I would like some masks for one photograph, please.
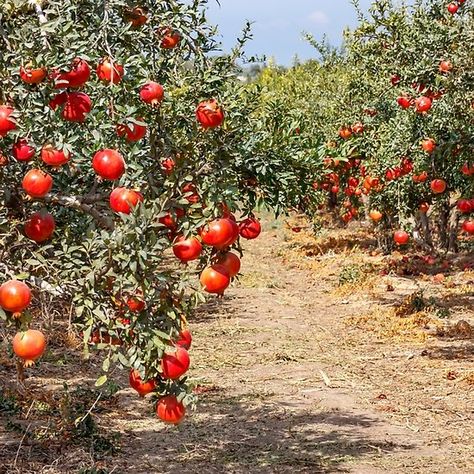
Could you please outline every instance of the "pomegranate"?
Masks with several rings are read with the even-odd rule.
[[[453,2],[452,2],[448,4],[447,8],[449,13],[453,15],[457,13],[459,9],[459,5],[457,3]]]
[[[397,245],[404,245],[408,243],[410,238],[408,233],[407,232],[402,230],[399,230],[394,233],[394,241],[395,241]]]
[[[142,118],[138,118],[135,123],[131,121],[125,124],[121,124],[117,125],[117,133],[119,137],[125,137],[128,142],[136,142],[140,140],[145,137],[147,131],[147,127]]]
[[[157,404],[156,411],[157,416],[165,423],[173,424],[177,425],[183,420],[185,416],[186,410],[182,402],[178,401],[175,395],[168,395],[159,399]]]
[[[239,224],[240,233],[241,237],[242,237],[248,240],[256,239],[260,235],[261,231],[261,225],[258,219],[253,217],[249,217],[243,221]]]
[[[189,368],[190,364],[190,359],[187,350],[181,347],[177,346],[174,353],[164,353],[161,363],[162,372],[165,379],[177,380],[186,373]]]
[[[460,199],[457,203],[457,208],[461,211],[459,212],[467,214],[469,213],[473,211],[474,211],[474,209],[472,206],[471,200],[464,199]]]
[[[103,179],[114,181],[119,179],[125,171],[125,162],[121,154],[117,150],[111,149],[104,149],[97,152],[93,157],[92,164],[94,171]]]
[[[462,227],[463,231],[470,234],[474,234],[474,220],[470,220],[470,221],[467,220],[463,222]]]
[[[159,105],[163,101],[164,97],[164,88],[159,84],[153,81],[149,81],[142,86],[139,94],[142,101],[148,104],[153,105]]]
[[[207,245],[217,247],[221,247],[225,245],[233,238],[235,234],[233,225],[231,220],[227,218],[220,218],[211,222],[206,226],[200,232],[203,243]]]
[[[433,138],[427,138],[429,139],[424,139],[421,143],[423,150],[430,154],[433,153],[437,146],[435,140],[431,139]]]
[[[32,296],[30,288],[23,282],[16,280],[10,280],[0,285],[0,306],[5,310],[14,313],[19,313],[25,310],[31,303]]]
[[[425,113],[429,111],[431,109],[432,105],[432,100],[428,97],[423,96],[418,98],[415,101],[415,108],[418,113]]]
[[[399,96],[397,100],[398,105],[404,109],[406,109],[410,108],[412,101],[413,100],[406,96]]]
[[[12,153],[15,158],[19,161],[30,161],[34,156],[36,152],[34,148],[28,144],[27,140],[23,138],[18,140],[12,147]]]
[[[14,336],[12,344],[14,353],[20,358],[23,359],[25,368],[26,367],[33,365],[36,360],[41,357],[45,350],[46,346],[46,341],[43,333],[37,330],[28,329],[27,331],[19,332]]]
[[[228,271],[223,265],[215,264],[210,267],[206,268],[201,274],[200,281],[204,288],[206,292],[214,294],[222,294],[229,285],[230,283],[230,276]]]
[[[158,32],[161,38],[161,47],[164,49],[173,49],[180,43],[181,37],[178,33],[170,28],[161,28]]]
[[[110,206],[113,211],[120,213],[130,214],[133,208],[137,206],[139,202],[143,202],[143,196],[138,192],[132,189],[122,187],[118,187],[113,190],[110,195]]]
[[[144,381],[141,379],[139,371],[135,369],[131,369],[129,376],[129,381],[131,388],[137,391],[141,398],[154,391],[156,387],[156,383],[154,380],[150,380]]]
[[[106,57],[101,60],[97,67],[96,72],[100,81],[107,83],[111,83],[116,84],[120,83],[124,75],[124,70],[123,66],[110,60],[111,59]]]
[[[189,350],[191,346],[192,342],[192,336],[189,330],[185,329],[179,332],[178,338],[174,343],[174,344],[187,350]]]
[[[15,119],[12,115],[15,110],[11,107],[3,105],[0,108],[0,137],[4,137],[7,133],[17,128]]]
[[[349,139],[352,135],[352,131],[350,127],[344,126],[339,129],[338,133],[341,138],[345,140]]]
[[[80,88],[84,86],[89,79],[91,72],[89,64],[84,60],[80,58],[75,58],[72,63],[69,71],[63,72],[53,71],[51,77],[54,82],[54,86],[56,89],[73,88]]]
[[[23,82],[30,84],[39,84],[45,79],[47,75],[47,71],[45,67],[39,68],[33,68],[29,66],[23,67],[23,65],[20,69],[20,77]]]
[[[372,210],[371,212],[370,210],[369,216],[374,222],[378,222],[382,219],[383,215],[380,211],[376,210]]]
[[[231,252],[226,252],[226,253],[219,255],[216,261],[216,263],[221,265],[226,268],[231,278],[235,277],[239,273],[241,266],[241,262],[238,256]]]
[[[42,198],[51,191],[53,183],[52,177],[47,173],[41,170],[37,169],[32,169],[25,175],[22,182],[22,186],[26,193],[31,196],[35,198]]]
[[[439,71],[443,73],[447,73],[451,71],[453,69],[453,65],[451,61],[447,60],[443,60],[442,62],[441,60],[439,67]]]
[[[87,94],[80,92],[62,92],[56,96],[50,101],[49,106],[55,111],[58,107],[62,107],[61,115],[64,120],[74,122],[82,123],[86,120],[87,114],[89,114],[92,108],[92,103],[90,98]]]
[[[224,119],[224,113],[222,109],[219,105],[216,99],[211,99],[204,101],[200,102],[196,110],[196,117],[201,126],[206,129],[219,127],[223,123]]]
[[[59,150],[55,148],[51,145],[44,145],[41,150],[41,158],[43,162],[50,166],[59,167],[69,162],[71,156],[70,156],[69,152],[63,150]]]
[[[50,239],[54,232],[55,228],[55,221],[53,216],[47,212],[43,211],[41,212],[37,212],[31,215],[24,227],[25,235],[32,240],[38,243],[40,243]]]
[[[447,186],[446,182],[442,179],[436,179],[431,182],[430,186],[432,191],[436,194],[440,194],[445,192],[447,188]]]
[[[195,237],[190,237],[186,239],[182,236],[177,239],[177,240],[173,246],[173,251],[176,257],[184,263],[198,259],[200,257],[202,250],[202,246],[200,241]]]

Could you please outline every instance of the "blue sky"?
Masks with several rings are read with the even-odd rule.
[[[343,29],[347,26],[354,26],[357,22],[355,10],[349,0],[220,0],[221,6],[217,4],[216,0],[209,0],[209,11],[208,16],[211,23],[219,25],[220,34],[225,50],[231,49],[246,20],[254,21],[253,29],[254,39],[246,48],[247,54],[274,56],[279,64],[289,65],[296,53],[302,59],[307,59],[315,56],[313,48],[305,43],[301,36],[302,31],[310,32],[319,40],[325,32],[331,43],[339,46]],[[373,0],[360,0],[360,5],[363,10],[367,10]]]

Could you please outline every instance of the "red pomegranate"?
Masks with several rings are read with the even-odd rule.
[[[19,161],[30,161],[34,157],[35,153],[35,149],[29,145],[27,140],[23,138],[18,140],[12,147],[12,153],[15,158]]]
[[[429,97],[421,96],[415,100],[415,107],[417,112],[420,113],[425,113],[429,111],[431,109],[432,105],[432,101]]]
[[[200,102],[196,110],[196,117],[201,126],[206,129],[219,127],[223,123],[224,119],[224,113],[222,109],[218,103],[216,99],[211,99],[204,101]]]
[[[161,38],[161,47],[164,49],[173,49],[180,43],[181,37],[178,33],[170,28],[165,27],[158,30],[158,33]]]
[[[157,416],[165,423],[173,424],[177,425],[184,419],[186,411],[184,406],[182,402],[179,402],[175,395],[167,395],[167,396],[160,398],[157,404],[156,411]]]
[[[244,238],[248,240],[256,239],[260,235],[261,231],[261,225],[258,219],[253,217],[249,217],[243,221],[239,224],[240,231],[240,235]]]
[[[210,267],[206,268],[201,274],[200,281],[206,292],[213,294],[222,294],[229,285],[231,280],[228,270],[222,265],[215,264]]]
[[[234,227],[232,223],[231,219],[225,218],[220,218],[211,222],[202,229],[200,233],[203,243],[207,245],[217,247],[221,247],[227,244],[234,236]]]
[[[141,379],[139,371],[135,369],[131,369],[129,376],[129,381],[131,388],[137,391],[141,398],[154,391],[156,387],[156,383],[154,380],[150,380],[144,381]]]
[[[19,358],[23,359],[25,368],[26,367],[33,365],[36,360],[41,357],[45,350],[46,346],[46,341],[43,333],[37,330],[28,329],[27,331],[17,333],[13,339],[12,343],[14,352]]]
[[[89,64],[84,60],[80,58],[75,58],[72,63],[69,71],[63,72],[53,71],[51,77],[54,82],[54,86],[56,89],[73,88],[80,88],[84,86],[89,79],[91,72]]]
[[[49,213],[45,211],[40,211],[42,212],[37,212],[31,215],[24,227],[25,235],[32,240],[38,243],[40,243],[50,239],[54,232],[55,228],[55,221],[53,216]]]
[[[460,199],[457,203],[457,208],[461,211],[459,212],[467,214],[469,213],[473,211],[474,211],[474,209],[472,206],[471,200],[464,199]]]
[[[173,245],[173,250],[174,254],[181,262],[186,263],[197,259],[200,257],[202,250],[202,246],[200,241],[195,237],[190,237],[186,239],[181,235]]]
[[[464,221],[462,225],[462,229],[467,233],[472,234],[474,234],[474,220],[466,221],[468,220]]]
[[[125,162],[121,154],[117,150],[111,149],[104,149],[97,152],[93,157],[92,164],[94,170],[101,178],[112,181],[117,180],[122,176],[125,171]]]
[[[399,96],[397,100],[398,105],[404,109],[409,109],[412,103],[412,99],[406,96]]]
[[[117,125],[117,133],[119,137],[125,137],[128,142],[135,142],[139,141],[145,137],[147,131],[147,127],[142,118],[139,118],[134,122],[131,121],[126,124],[121,124]]]
[[[189,330],[187,329],[183,329],[179,334],[178,339],[174,341],[174,344],[187,350],[189,350],[192,344],[192,336]]]
[[[15,119],[12,115],[15,110],[11,107],[3,105],[0,108],[0,137],[4,137],[7,133],[17,128]]]
[[[37,198],[42,198],[51,191],[53,183],[53,178],[47,173],[41,170],[37,169],[32,169],[25,175],[22,182],[22,186],[26,193],[32,197]]]
[[[235,277],[239,273],[241,266],[241,262],[238,256],[231,252],[227,252],[219,255],[216,261],[216,263],[221,265],[226,268],[231,278]]]
[[[31,290],[24,282],[16,280],[10,280],[0,285],[0,306],[6,311],[14,313],[19,313],[25,310],[30,305],[32,297]]]
[[[97,67],[96,72],[98,76],[99,80],[105,83],[111,83],[116,84],[120,83],[124,75],[124,70],[123,66],[117,63],[112,61],[106,57],[101,60]]]
[[[446,182],[442,179],[436,179],[431,182],[430,186],[432,190],[435,194],[440,194],[445,192],[447,188],[447,186]]]
[[[139,202],[143,202],[143,196],[138,192],[132,189],[122,187],[118,187],[113,190],[110,195],[110,205],[111,209],[118,213],[130,214],[133,208],[137,206]]]
[[[395,241],[397,245],[404,245],[408,243],[410,238],[408,233],[407,232],[402,230],[399,230],[394,233],[394,241]]]
[[[41,150],[41,157],[42,161],[48,165],[55,167],[59,167],[69,162],[71,157],[68,151],[56,149],[51,145],[44,145]]]
[[[33,68],[28,65],[25,67],[20,67],[20,77],[22,81],[28,84],[38,84],[42,82],[46,78],[47,74],[47,69],[43,67],[39,68]]]
[[[161,363],[163,378],[173,380],[177,380],[186,373],[189,368],[190,364],[190,359],[187,350],[181,347],[177,346],[174,353],[164,353]]]
[[[50,101],[49,105],[54,111],[58,109],[58,107],[62,108],[61,116],[66,121],[82,123],[86,120],[87,114],[89,114],[92,108],[92,103],[90,98],[87,94],[80,92],[62,92],[56,96]]]
[[[151,81],[149,81],[141,87],[139,95],[141,100],[146,103],[152,105],[159,105],[163,101],[164,97],[164,88],[158,83]]]

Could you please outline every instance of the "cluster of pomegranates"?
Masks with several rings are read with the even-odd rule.
[[[15,318],[20,317],[22,312],[28,308],[32,299],[32,294],[30,288],[24,282],[17,280],[10,280],[3,283],[0,287],[0,307],[9,313]],[[42,332],[32,329],[27,329],[29,330],[17,332],[12,341],[13,351],[18,357],[22,359],[25,367],[33,365],[35,361],[41,357],[45,350],[46,346],[46,341]]]
[[[142,397],[156,390],[160,382],[164,382],[168,380],[178,380],[188,371],[190,364],[190,358],[188,352],[191,346],[192,338],[190,331],[186,329],[181,331],[177,340],[171,342],[170,346],[171,352],[165,352],[161,360],[161,371],[160,380],[156,379],[142,380],[139,370],[131,369],[129,376],[129,382],[131,387]],[[169,394],[159,398],[156,407],[156,414],[163,422],[174,424],[179,424],[184,418],[186,411],[184,404],[178,398],[175,394]]]

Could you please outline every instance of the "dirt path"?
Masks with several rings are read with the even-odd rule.
[[[283,263],[275,255],[283,244],[282,232],[268,222],[266,231],[258,241],[247,243],[243,266],[244,276],[223,301],[210,303],[192,323],[194,337],[192,377],[200,378],[202,392],[198,409],[180,428],[163,428],[152,419],[134,417],[147,405],[130,395],[120,399],[122,409],[113,416],[113,425],[124,433],[123,449],[117,472],[150,473],[321,473],[339,472],[362,473],[435,473],[444,470],[437,458],[440,452],[427,444],[422,435],[409,427],[390,421],[363,401],[364,396],[347,377],[347,347],[342,348],[338,358],[334,358],[341,340],[342,320],[357,309],[346,301],[329,296],[331,281],[315,278],[309,273]],[[129,410],[127,420],[120,416],[121,410]]]

